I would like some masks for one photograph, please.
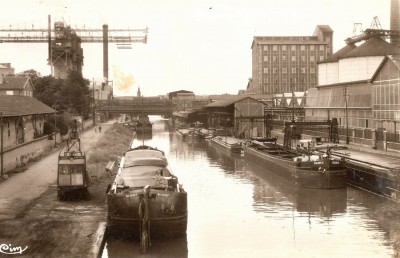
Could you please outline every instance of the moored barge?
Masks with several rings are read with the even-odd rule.
[[[242,141],[232,137],[224,136],[216,136],[211,139],[211,143],[215,146],[217,146],[229,151],[233,153],[241,153],[242,149]]]
[[[108,207],[107,220],[107,227],[113,232],[115,228],[128,229],[140,235],[142,246],[142,251],[146,251],[150,242],[150,237],[165,236],[178,236],[186,234],[187,222],[187,194],[182,185],[178,183],[178,179],[172,172],[168,166],[168,162],[162,151],[145,145],[130,150],[125,153],[121,160],[117,175],[113,183],[107,192],[107,203]]]
[[[340,188],[346,187],[346,183],[347,171],[342,160],[331,157],[329,148],[326,154],[318,153],[305,148],[301,151],[288,149],[285,149],[275,142],[264,142],[252,141],[243,146],[245,159],[250,161],[262,167],[264,167],[286,180],[299,187],[323,189]]]

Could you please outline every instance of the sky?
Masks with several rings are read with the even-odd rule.
[[[237,94],[239,90],[245,89],[251,74],[251,44],[254,36],[312,36],[316,25],[329,25],[334,31],[333,46],[334,52],[345,46],[344,39],[353,36],[353,23],[362,23],[363,30],[369,28],[374,17],[377,16],[383,29],[390,29],[390,0],[300,0],[138,0],[114,0],[110,1],[88,0],[1,0],[0,28],[47,28],[48,14],[52,21],[63,21],[73,28],[90,28],[101,29],[103,24],[108,24],[110,29],[140,29],[148,27],[149,31],[147,44],[138,43],[132,44],[132,49],[118,49],[115,44],[109,44],[109,80],[113,81],[115,95],[135,95],[139,86],[143,96],[164,95],[171,91],[182,90],[193,91],[196,95],[211,94]],[[30,69],[40,72],[42,76],[51,75],[51,70],[47,63],[47,43],[2,43],[0,47],[0,63],[10,63],[17,73]],[[103,78],[102,43],[83,43],[84,62],[83,76],[98,85]]]

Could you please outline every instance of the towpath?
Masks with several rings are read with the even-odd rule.
[[[57,190],[56,186],[58,150],[53,150],[53,152],[34,163],[30,164],[24,172],[12,175],[9,179],[0,183],[0,240],[0,244],[6,244],[15,247],[28,247],[22,255],[28,257],[87,257],[90,252],[99,223],[105,219],[105,189],[110,179],[95,180],[88,190],[92,196],[92,200],[62,201],[57,200]],[[101,135],[110,128],[112,123],[102,124],[101,134],[93,128],[80,134],[81,141],[86,153],[90,154],[90,149],[94,147]]]

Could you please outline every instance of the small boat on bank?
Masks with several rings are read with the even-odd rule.
[[[243,146],[244,154],[244,158],[262,167],[267,167],[271,171],[295,185],[300,187],[309,188],[318,188],[322,189],[341,188],[346,187],[347,183],[347,171],[343,161],[337,158],[333,158],[330,154],[330,149],[328,146],[325,154],[315,151],[309,143],[296,150],[285,149],[274,141],[268,141],[262,142],[254,140]]]
[[[178,236],[186,234],[187,222],[187,193],[178,182],[178,178],[174,175],[168,166],[168,162],[162,151],[148,146],[143,145],[127,151],[122,158],[118,172],[114,181],[107,191],[107,204],[108,208],[107,219],[107,227],[113,232],[115,228],[128,229],[139,234],[141,240],[142,252],[146,252],[150,242],[150,237],[159,236]]]
[[[217,146],[229,151],[233,153],[241,153],[242,149],[242,141],[238,139],[232,137],[224,136],[217,136],[212,138],[211,139],[211,143],[215,146]]]

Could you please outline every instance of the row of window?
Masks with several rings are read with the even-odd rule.
[[[281,50],[282,51],[286,51],[289,49],[292,51],[296,51],[296,47],[298,47],[299,45],[279,45]],[[307,48],[311,51],[315,51],[313,50],[319,49],[320,51],[324,51],[325,49],[325,45],[309,45],[309,48]],[[270,47],[271,48],[272,48],[272,51],[278,51],[278,45],[270,45],[264,45],[263,48],[264,51],[268,51]],[[300,48],[301,51],[305,51],[306,49],[306,45],[300,45]]]
[[[271,79],[273,78],[264,77],[263,82],[266,83],[272,82],[277,83],[281,82],[283,83],[287,83],[288,81],[288,78],[286,77],[282,77],[281,80],[276,79],[278,78]],[[303,77],[298,80],[297,79],[296,77],[290,77],[290,81],[289,82],[293,83],[298,82],[304,83],[307,82],[307,78]],[[315,78],[311,77],[310,77],[308,81],[309,82],[313,83],[315,82]]]
[[[277,56],[272,56],[272,58],[271,60],[275,62],[279,61],[279,57]],[[315,56],[312,55],[308,57],[310,62],[314,62],[315,60]],[[269,60],[269,56],[265,55],[263,57],[263,61],[266,62],[270,61]],[[303,55],[299,57],[301,61],[306,61],[306,56]],[[325,57],[324,55],[320,55],[319,57],[319,61],[324,61]],[[281,57],[282,61],[287,61],[287,57],[288,56],[284,55]],[[291,56],[291,61],[296,61],[296,56]]]
[[[283,67],[281,72],[283,73],[287,73],[288,71],[289,70],[285,67]],[[300,68],[300,73],[306,73],[307,68]],[[265,67],[264,69],[263,67],[263,73],[269,73],[269,68]],[[291,68],[291,73],[297,73],[297,69],[299,68]],[[278,68],[272,68],[272,73],[278,73]],[[315,68],[309,68],[310,73],[315,73]]]

